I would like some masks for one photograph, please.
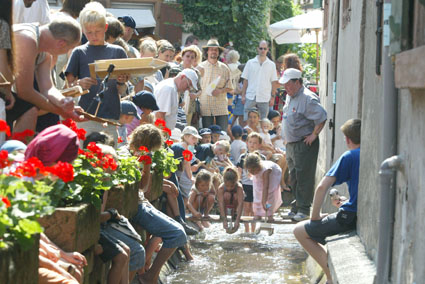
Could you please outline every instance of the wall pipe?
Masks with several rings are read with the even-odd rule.
[[[377,273],[375,280],[375,284],[384,284],[391,283],[391,270],[394,221],[395,203],[395,193],[396,181],[395,170],[400,168],[402,161],[399,156],[395,156],[397,151],[398,107],[398,102],[397,89],[395,88],[393,63],[390,53],[389,46],[383,42],[382,53],[382,74],[383,82],[382,105],[382,133],[379,145],[381,149],[381,156],[384,160],[381,165],[380,173],[380,200],[379,223],[378,251],[377,264]],[[385,0],[385,5],[391,4],[391,0]],[[381,10],[384,7],[380,6]]]

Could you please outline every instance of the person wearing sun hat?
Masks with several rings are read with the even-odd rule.
[[[203,127],[208,127],[213,124],[215,119],[217,124],[221,126],[222,129],[227,129],[228,121],[228,104],[227,93],[232,93],[234,88],[231,79],[230,69],[223,63],[218,60],[220,53],[224,50],[216,39],[210,39],[205,47],[203,45],[203,49],[208,58],[197,66],[201,73],[201,86],[202,92],[199,99],[201,109],[202,123]],[[211,94],[207,91],[212,89]]]
[[[296,201],[295,205],[288,214],[294,221],[301,221],[309,218],[311,204],[313,200],[315,181],[316,166],[319,148],[319,134],[323,128],[327,119],[327,113],[321,104],[318,96],[303,86],[302,72],[299,69],[287,68],[279,81],[283,85],[288,94],[287,103],[283,109],[282,136],[286,144],[286,158],[290,174],[291,185]]]

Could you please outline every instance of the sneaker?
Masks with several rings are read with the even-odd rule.
[[[292,219],[296,214],[295,212],[291,211],[286,214],[281,215],[282,217],[283,218],[288,219]]]
[[[294,217],[293,215],[292,220],[298,222],[309,219],[310,217],[310,216],[300,212],[298,212]]]
[[[179,222],[183,227],[187,235],[196,235],[200,232],[199,231],[192,227],[187,224],[186,222],[182,221],[180,222]]]

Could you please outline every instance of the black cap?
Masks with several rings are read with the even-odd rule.
[[[136,94],[136,95],[132,97],[132,101],[140,108],[144,108],[149,109],[153,111],[155,111],[159,110],[159,108],[156,102],[156,100],[154,96],[151,92],[147,91],[141,91]]]

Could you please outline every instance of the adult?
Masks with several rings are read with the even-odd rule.
[[[64,54],[79,44],[81,39],[81,30],[80,26],[76,20],[70,17],[65,17],[54,18],[49,24],[43,26],[39,26],[35,24],[22,24],[14,25],[15,53],[20,55],[16,59],[16,67],[17,71],[16,84],[17,98],[13,109],[7,111],[7,118],[8,124],[12,126],[14,121],[16,121],[15,128],[16,132],[28,129],[34,130],[37,119],[21,119],[22,115],[33,108],[35,106],[39,109],[60,115],[65,118],[71,118],[80,122],[81,119],[74,110],[75,109],[73,100],[64,97],[53,84],[51,77],[51,72],[52,56]],[[34,87],[34,76],[38,87],[38,91]]]
[[[196,92],[186,92],[184,98],[184,106],[183,108],[185,112],[186,116],[187,125],[193,126],[198,128],[199,122],[198,124],[199,117],[197,116],[192,120],[193,116],[196,111],[196,101],[199,97],[201,93],[200,91]],[[201,53],[199,49],[196,45],[190,45],[192,46],[185,47],[182,52],[182,61],[180,67],[183,69],[196,67],[201,61]]]
[[[267,57],[267,53],[269,49],[267,42],[263,40],[259,44],[257,48],[258,55],[248,61],[241,76],[244,80],[242,91],[242,102],[244,105],[244,120],[248,120],[248,111],[256,106],[260,114],[260,119],[266,118],[269,110],[269,106],[273,106],[276,91],[278,82],[278,78],[276,74],[276,67],[274,62]]]
[[[138,50],[136,48],[129,44],[129,42],[132,38],[133,34],[137,36],[139,35],[136,28],[136,23],[133,17],[129,16],[125,16],[121,17],[118,17],[118,21],[119,19],[123,24],[125,28],[124,30],[124,34],[122,37],[125,42],[127,42],[130,52],[129,57],[132,58],[140,58],[140,54]]]
[[[163,79],[168,79],[170,76],[169,72],[171,67],[171,63],[174,57],[175,53],[175,49],[173,45],[168,41],[164,39],[156,41],[158,51],[157,58],[164,61],[168,63],[167,66],[160,69],[161,73],[162,73]],[[161,81],[163,80],[158,80]]]
[[[49,24],[50,20],[50,10],[49,5],[47,0],[13,0],[13,20],[14,24],[27,23],[37,23],[41,25]]]
[[[226,64],[223,63],[218,60],[220,53],[223,52],[224,48],[220,46],[218,41],[215,39],[210,39],[203,48],[204,53],[207,55],[207,59],[198,65],[202,78],[201,85],[202,89],[202,93],[200,96],[200,102],[202,121],[203,127],[207,128],[212,125],[216,124],[221,126],[222,129],[227,129],[228,123],[228,106],[227,93],[232,93],[234,88],[231,81],[230,71]]]
[[[155,87],[154,93],[159,110],[155,112],[155,118],[165,120],[166,126],[170,129],[174,129],[176,125],[177,121],[177,117],[179,100],[179,93],[182,93],[192,88],[197,90],[198,79],[198,75],[194,70],[190,69],[184,69],[178,76],[174,78],[170,78],[162,81]]]
[[[282,136],[286,142],[286,155],[290,176],[291,187],[295,195],[296,201],[289,215],[296,221],[301,221],[309,218],[310,214],[310,208],[314,192],[315,176],[316,166],[319,148],[319,141],[318,136],[325,124],[327,118],[327,114],[324,108],[322,107],[318,96],[303,86],[302,71],[292,68],[286,69],[280,81],[283,84],[288,95],[287,103],[283,110],[283,127]]]
[[[327,283],[332,283],[331,276],[327,262],[328,256],[324,246],[326,242],[324,238],[354,229],[356,225],[357,200],[359,176],[361,120],[357,119],[351,119],[344,123],[341,129],[345,137],[345,142],[349,150],[344,153],[321,180],[315,192],[311,220],[298,223],[294,230],[294,234],[297,239],[304,248],[317,262],[321,266],[327,277]],[[341,184],[346,182],[348,186],[350,197],[348,201],[340,205],[339,212],[323,216],[320,212],[327,190],[332,186]]]
[[[198,45],[199,43],[199,39],[198,37],[194,35],[191,35],[187,37],[185,41],[185,45],[181,48],[184,49],[184,47],[187,47],[193,45]]]
[[[13,58],[13,42],[11,39],[12,13],[12,5],[11,1],[5,0],[1,0],[0,4],[2,8],[0,11],[0,72],[8,82],[13,82],[13,73],[14,69]],[[0,87],[0,119],[5,120],[6,118],[6,109],[12,108],[15,101],[12,95],[10,85],[9,86]],[[5,139],[5,134],[1,132],[0,137],[0,143],[3,143]],[[0,81],[1,82],[5,83],[3,78],[1,78]]]

